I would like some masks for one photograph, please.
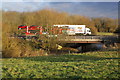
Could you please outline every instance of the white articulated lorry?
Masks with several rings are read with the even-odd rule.
[[[52,25],[56,27],[66,28],[67,29],[66,32],[68,35],[74,35],[78,34],[89,35],[91,34],[91,31],[88,27],[87,29],[85,25]]]

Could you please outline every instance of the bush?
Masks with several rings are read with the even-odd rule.
[[[20,57],[20,55],[22,51],[21,52],[21,47],[18,40],[17,39],[3,38],[3,57]]]
[[[7,37],[3,37],[2,40],[3,46],[2,55],[4,58],[17,57],[24,57],[37,56],[44,55],[44,50],[40,49],[41,48],[37,49],[34,45],[33,47],[34,43],[33,45],[30,41],[27,41],[23,39],[21,39],[9,37],[5,36]],[[37,44],[36,42],[35,46]]]

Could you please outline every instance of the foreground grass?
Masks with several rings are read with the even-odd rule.
[[[75,79],[80,78],[119,78],[118,64],[118,60],[120,60],[120,58],[118,58],[118,51],[103,51],[99,52],[91,52],[80,54],[68,54],[64,55],[44,56],[37,57],[23,58],[17,58],[3,59],[3,63],[2,70],[3,70],[2,77],[5,78],[53,78],[71,78]]]
[[[97,35],[106,35],[110,36],[111,35],[116,35],[114,33],[110,33],[102,32],[98,32]]]

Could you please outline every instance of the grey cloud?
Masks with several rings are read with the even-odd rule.
[[[2,2],[119,2],[119,0],[2,0]]]
[[[104,3],[104,6],[102,2],[101,4],[101,6],[99,2],[97,3],[93,2],[95,3],[84,3],[84,4],[80,2],[53,2],[55,3],[51,2],[53,3],[45,2],[18,2],[20,3],[16,2],[18,3],[14,2],[13,3],[7,2],[9,3],[5,2],[4,4],[3,2],[3,7],[4,11],[6,8],[6,10],[15,11],[23,12],[24,11],[33,11],[40,10],[46,8],[51,8],[62,12],[62,11],[72,14],[76,14],[85,16],[94,17],[107,17],[116,18],[118,14],[118,12],[116,6],[117,5],[109,5],[106,3]]]
[[[91,3],[93,4],[89,3],[91,4],[87,3],[87,4],[80,3],[76,2],[78,3],[63,3],[51,4],[51,6],[49,7],[53,8],[58,11],[62,11],[67,12],[71,14],[76,14],[84,16],[95,17],[106,17],[117,18],[118,17],[118,13],[117,8],[116,6],[117,6],[116,4],[114,8],[113,9],[113,5],[107,5],[107,3],[104,3],[104,6],[103,3]]]
[[[7,2],[3,3],[2,9],[5,10],[5,9],[9,11],[16,11],[20,12],[27,11],[33,11],[37,10],[42,9],[45,7],[49,5],[49,3],[39,2],[33,2],[35,3],[31,2],[19,2],[21,3],[17,2]]]

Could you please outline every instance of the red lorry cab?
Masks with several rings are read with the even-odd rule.
[[[25,25],[21,25],[17,27],[19,28],[17,29],[26,29],[28,27]]]

